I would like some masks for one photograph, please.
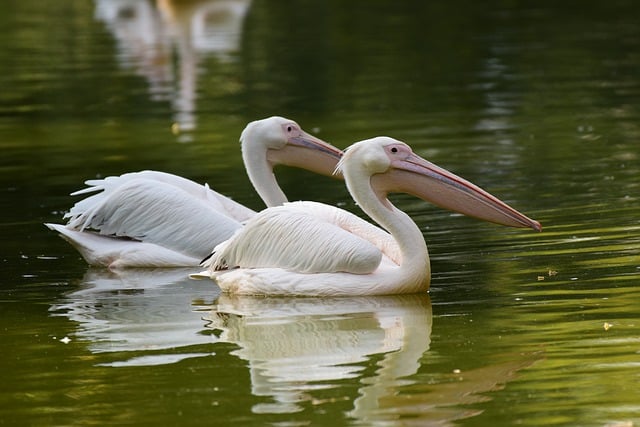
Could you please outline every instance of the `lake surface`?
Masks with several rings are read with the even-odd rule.
[[[0,311],[2,331],[0,425],[109,425],[376,426],[424,425],[640,426],[640,3],[634,1],[536,2],[486,1],[335,2],[83,0],[24,0],[6,2],[0,17],[0,209]],[[244,173],[237,140],[246,122],[275,114],[292,118],[307,130],[342,148],[357,140],[383,134],[404,140],[420,155],[476,183],[543,224],[543,233],[505,228],[453,214],[402,194],[392,200],[420,226],[429,247],[433,274],[430,294],[355,298],[252,298],[221,295],[214,282],[187,280],[188,269],[113,271],[87,267],[76,251],[41,224],[58,221],[78,198],[69,196],[88,179],[146,169],[168,171],[205,183],[255,209],[262,208]],[[283,168],[277,176],[291,200],[309,199],[342,206],[359,214],[341,182]]]

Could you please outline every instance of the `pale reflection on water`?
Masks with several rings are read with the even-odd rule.
[[[72,340],[82,341],[95,354],[115,353],[117,359],[96,365],[106,367],[137,367],[169,364],[192,358],[216,358],[215,344],[229,343],[238,347],[230,353],[247,362],[253,395],[271,401],[254,404],[251,411],[256,414],[283,414],[303,412],[305,403],[319,405],[331,402],[316,396],[317,391],[345,387],[344,379],[360,383],[348,416],[362,422],[375,422],[409,416],[417,420],[444,423],[481,413],[458,406],[487,400],[479,393],[501,389],[507,381],[515,378],[518,370],[529,366],[541,356],[535,354],[515,355],[510,362],[486,366],[467,372],[456,372],[429,385],[413,378],[429,354],[432,326],[432,311],[429,294],[342,298],[302,298],[233,296],[221,293],[208,282],[188,280],[189,269],[136,269],[117,271],[90,268],[75,290],[50,307],[53,316],[65,316],[78,325]],[[210,348],[209,352],[189,351],[194,346]],[[372,360],[376,360],[373,373],[366,367]],[[344,400],[350,400],[345,389]]]
[[[253,411],[257,413],[292,412],[303,410],[297,403],[311,399],[307,392],[315,389],[338,386],[331,381],[362,377],[364,367],[360,364],[373,355],[384,354],[376,375],[376,386],[364,386],[359,392],[369,395],[368,389],[391,386],[402,377],[414,374],[418,370],[420,357],[429,349],[432,318],[430,298],[426,295],[338,298],[265,298],[221,295],[208,318],[208,327],[220,331],[220,339],[239,345],[240,349],[233,353],[249,363],[253,394],[257,396],[271,396],[275,403],[254,406]],[[356,408],[360,405],[356,399]]]
[[[75,337],[86,342],[89,350],[94,353],[117,352],[130,352],[126,359],[112,362],[111,366],[142,365],[172,363],[191,357],[207,356],[211,353],[180,353],[178,349],[194,345],[213,343],[211,336],[200,334],[203,323],[201,314],[194,312],[192,304],[196,301],[211,301],[216,289],[188,279],[189,269],[136,269],[117,271],[89,268],[79,285],[79,289],[68,294],[49,309],[53,314],[66,316],[78,325]],[[139,357],[137,351],[153,351],[153,353]]]
[[[213,56],[222,61],[229,61],[232,53],[238,51],[244,18],[251,4],[251,0],[205,0],[184,2],[173,0],[160,0],[153,2],[146,0],[96,0],[96,18],[105,23],[117,42],[119,64],[125,69],[132,69],[148,81],[150,97],[155,100],[166,100],[172,103],[174,110],[174,132],[190,131],[196,127],[196,110],[198,69],[199,61],[205,56]],[[186,133],[178,139],[184,142],[191,140]]]

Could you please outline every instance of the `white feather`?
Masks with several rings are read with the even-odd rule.
[[[77,202],[65,216],[68,225],[46,224],[50,229],[60,232],[61,236],[76,248],[90,265],[100,265],[112,267],[157,267],[196,266],[218,244],[228,238],[247,220],[256,212],[202,185],[175,175],[154,171],[142,171],[85,182],[90,186],[71,195],[91,195]]]
[[[90,265],[103,265],[111,268],[134,267],[177,267],[195,265],[202,259],[188,256],[159,245],[131,240],[106,237],[94,232],[80,232],[59,224],[44,224],[51,229],[56,231],[76,249]]]
[[[254,211],[210,189],[208,185],[202,185],[175,175],[154,171],[142,171],[85,182],[89,186],[71,195],[89,195],[76,203],[65,217],[68,221],[67,225],[45,224],[50,228],[57,231],[82,253],[88,263],[113,267],[118,266],[195,266],[218,244],[227,239],[249,219],[255,215]],[[342,152],[305,132],[293,121],[276,116],[249,123],[241,135],[242,156],[251,181],[266,205],[275,206],[286,202],[286,197],[278,185],[272,170],[274,165],[279,163],[311,169],[321,173],[330,174]],[[81,233],[87,233],[87,239]]]
[[[123,237],[149,243],[161,245],[168,249],[200,259],[218,243],[230,237],[234,231],[241,227],[241,223],[219,211],[216,205],[202,197],[193,197],[181,188],[156,181],[151,179],[131,177],[116,187],[107,187],[102,193],[83,200],[82,207],[87,210],[80,211],[77,204],[69,215],[69,227],[81,231],[91,229],[104,236]]]
[[[213,278],[224,292],[243,294],[324,296],[331,295],[370,295],[410,293],[428,290],[430,282],[430,267],[427,247],[421,231],[408,215],[396,208],[386,197],[390,191],[401,191],[416,195],[426,200],[436,199],[445,207],[504,225],[540,229],[540,225],[473,184],[415,155],[406,144],[388,137],[378,137],[353,144],[339,162],[338,169],[343,173],[348,190],[357,204],[389,234],[353,220],[351,214],[325,205],[310,203],[293,203],[265,210],[249,221],[245,227],[226,242],[218,246],[209,263],[209,270],[195,276]]]
[[[209,188],[208,184],[201,185],[191,180],[172,174],[156,171],[147,170],[138,172],[127,173],[119,176],[112,176],[101,179],[84,181],[89,186],[70,194],[74,196],[95,193],[91,196],[77,202],[64,218],[86,217],[87,213],[98,209],[110,203],[127,204],[117,195],[121,187],[139,179],[146,179],[156,183],[156,192],[161,193],[162,189],[166,187],[168,191],[179,189],[195,200],[199,200],[209,205],[213,209],[240,222],[246,221],[256,213],[254,211]]]
[[[266,209],[253,218],[229,240],[218,246],[206,264],[209,268],[208,276],[214,279],[224,292],[243,294],[324,296],[335,295],[368,295],[415,292],[429,289],[430,271],[427,248],[420,230],[408,216],[391,205],[386,198],[382,201],[370,183],[371,176],[389,168],[390,160],[385,151],[386,146],[393,144],[410,153],[409,147],[391,138],[376,138],[355,144],[344,155],[339,166],[344,174],[349,191],[364,211],[392,233],[387,233],[372,226],[366,226],[364,221],[343,210],[311,202],[285,204],[284,206]],[[199,278],[208,275],[204,272],[193,276]]]
[[[272,208],[262,211],[235,234],[233,238],[217,247],[210,261],[210,266],[215,270],[240,267],[278,267],[303,273],[332,272],[342,271],[358,274],[365,274],[374,271],[380,263],[382,254],[375,245],[344,229],[335,223],[314,215],[314,211],[290,203],[284,206]]]

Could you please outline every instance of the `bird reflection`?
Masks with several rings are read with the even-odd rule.
[[[239,47],[244,18],[251,4],[251,0],[96,0],[96,18],[105,23],[117,42],[118,60],[123,69],[132,69],[147,80],[150,86],[150,95],[153,100],[167,100],[171,102],[175,111],[174,122],[180,130],[191,130],[196,127],[195,109],[198,63],[203,56],[212,56],[223,62],[230,60]],[[182,134],[185,139],[189,134]]]
[[[188,353],[189,347],[215,342],[215,337],[201,333],[203,323],[201,314],[193,309],[200,303],[209,308],[215,294],[210,287],[204,288],[194,281],[187,278],[191,269],[130,269],[118,271],[103,269],[89,269],[82,280],[79,289],[66,295],[49,309],[53,315],[65,316],[79,325],[74,334],[76,338],[87,342],[88,348],[92,353],[124,352],[125,359],[106,364],[113,366],[166,364],[176,362],[187,358],[208,356],[212,353]],[[147,351],[141,358],[136,352]]]
[[[339,298],[292,298],[232,296],[224,294],[219,297],[208,319],[208,327],[218,331],[221,341],[236,343],[240,348],[233,353],[249,363],[253,395],[270,397],[273,402],[254,405],[253,413],[289,413],[303,410],[299,403],[311,400],[310,391],[335,386],[335,382],[346,379],[360,378],[364,375],[365,363],[372,355],[383,355],[375,380],[361,388],[361,393],[374,398],[383,383],[382,388],[397,384],[400,378],[414,374],[418,370],[420,357],[429,349],[432,320],[430,300],[427,294],[395,296]]]
[[[429,296],[424,294],[366,297],[310,298],[253,297],[221,294],[207,319],[207,326],[218,333],[220,340],[238,345],[233,354],[248,362],[253,396],[270,398],[270,402],[253,405],[253,413],[291,413],[303,411],[305,402],[317,405],[325,402],[313,396],[316,390],[340,387],[340,380],[351,379],[360,385],[348,416],[369,425],[401,419],[413,419],[416,425],[451,425],[454,420],[478,415],[481,411],[470,410],[466,405],[489,400],[483,393],[501,389],[505,383],[515,378],[519,370],[529,366],[538,359],[539,355],[515,355],[506,362],[482,367],[470,371],[441,376],[433,382],[425,383],[416,375],[429,351],[431,341],[432,313]],[[370,360],[376,360],[374,374],[367,367]]]
[[[462,372],[455,372],[441,376],[438,380],[417,382],[416,381],[401,383],[402,387],[389,381],[382,381],[378,379],[361,393],[360,397],[354,402],[354,408],[348,415],[366,424],[385,422],[401,419],[413,420],[402,425],[431,426],[453,426],[457,425],[454,421],[480,415],[483,411],[479,409],[471,409],[469,405],[487,401],[492,399],[485,393],[501,390],[505,387],[506,383],[516,379],[519,371],[529,367],[542,358],[540,353],[520,354],[509,355],[509,361],[483,366],[479,368]]]
[[[488,364],[466,372],[425,374],[425,361],[430,357],[432,310],[429,294],[323,298],[257,297],[220,294],[218,290],[187,278],[192,269],[130,269],[115,271],[104,269],[89,269],[77,290],[64,295],[50,310],[54,316],[65,316],[77,324],[74,339],[84,341],[91,353],[102,354],[99,365],[108,367],[162,365],[193,358],[214,358],[217,343],[230,343],[237,347],[231,354],[247,362],[253,396],[263,398],[250,409],[254,414],[289,414],[303,411],[310,405],[321,405],[347,401],[353,402],[346,415],[367,425],[408,418],[416,421],[416,425],[450,425],[455,420],[476,415],[481,412],[469,409],[468,405],[488,400],[487,392],[498,390],[516,377],[518,371],[533,364],[541,356],[522,354],[507,357],[508,362]]]

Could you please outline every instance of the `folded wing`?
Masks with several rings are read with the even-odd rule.
[[[311,202],[295,202],[261,211],[229,240],[219,245],[205,265],[212,270],[267,267],[284,269],[304,273],[335,272],[348,272],[358,274],[366,274],[375,270],[380,264],[383,254],[397,263],[399,256],[397,246],[389,234],[358,217],[343,210],[319,203]]]
[[[69,222],[67,227],[80,231],[91,229],[104,236],[130,239],[147,243],[160,244],[164,247],[190,256],[202,258],[211,251],[216,244],[227,239],[241,226],[241,222],[226,215],[218,210],[219,200],[208,194],[204,187],[200,186],[200,197],[195,197],[183,188],[145,177],[130,177],[117,184],[103,179],[101,186],[91,187],[102,191],[77,203],[68,214]]]

